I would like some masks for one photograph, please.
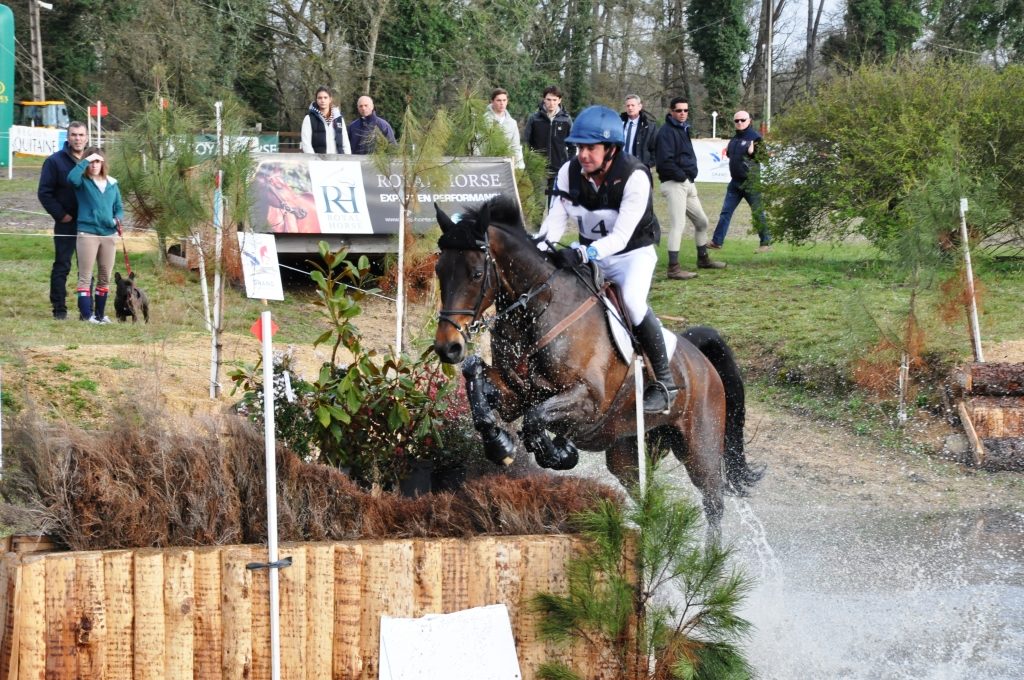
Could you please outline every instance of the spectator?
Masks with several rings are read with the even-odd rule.
[[[657,124],[654,117],[643,109],[642,101],[638,94],[628,94],[625,99],[625,110],[620,116],[623,122],[623,131],[625,139],[624,153],[636,157],[649,168],[653,168],[656,162],[655,151]]]
[[[110,323],[110,319],[104,314],[116,252],[116,235],[121,232],[121,221],[124,214],[120,192],[115,179],[108,176],[106,160],[100,148],[92,147],[84,152],[86,156],[69,172],[68,181],[74,188],[79,208],[77,223],[79,233],[77,239],[78,278],[77,289],[80,320],[101,324]],[[99,264],[94,301],[91,295],[90,286],[94,264]]]
[[[41,170],[37,193],[38,200],[54,221],[54,242],[55,258],[51,269],[50,286],[50,300],[54,319],[63,321],[67,318],[66,295],[67,279],[71,269],[71,259],[76,247],[78,205],[74,188],[68,181],[68,174],[82,157],[88,141],[87,129],[84,123],[76,121],[69,123],[65,147],[45,159]]]
[[[395,133],[391,125],[387,121],[376,114],[374,103],[371,97],[363,95],[357,101],[357,110],[360,117],[351,123],[348,130],[354,154],[364,155],[373,153],[378,130],[387,141],[392,144],[396,143]]]
[[[525,168],[524,164],[518,126],[516,122],[507,111],[509,99],[507,89],[497,88],[492,91],[490,103],[485,113],[485,118],[497,124],[507,139],[515,159],[516,167],[520,169]]]
[[[746,111],[737,111],[734,116],[735,134],[728,144],[724,153],[728,157],[731,179],[728,185],[719,219],[709,247],[715,249],[722,248],[733,215],[741,199],[745,199],[750,207],[753,221],[758,231],[760,243],[756,253],[770,252],[771,239],[758,185],[759,179],[759,162],[761,135],[753,128],[750,114]]]
[[[689,108],[686,98],[679,97],[672,99],[665,123],[658,129],[656,145],[656,166],[661,184],[661,191],[667,202],[670,222],[668,242],[668,261],[667,279],[684,280],[696,277],[696,273],[682,270],[677,259],[687,216],[694,225],[694,235],[698,253],[697,268],[720,269],[726,267],[725,263],[711,261],[708,255],[708,220],[700,203],[695,183],[698,172],[696,157],[690,137],[690,126],[687,121]]]
[[[529,116],[526,122],[523,136],[526,144],[533,150],[543,154],[547,159],[548,194],[550,195],[557,173],[565,163],[576,155],[576,146],[566,140],[572,125],[572,118],[561,105],[562,93],[558,86],[552,85],[543,90],[543,99],[537,110]]]
[[[344,119],[338,108],[333,106],[331,92],[325,87],[319,87],[315,94],[315,100],[310,105],[307,114],[303,120],[300,136],[301,152],[311,154],[351,154],[348,132]]]

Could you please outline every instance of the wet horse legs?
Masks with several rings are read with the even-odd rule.
[[[497,397],[496,390],[488,383],[484,374],[485,366],[483,360],[478,356],[474,355],[466,358],[463,364],[463,374],[466,384],[467,396],[475,429],[481,434],[486,458],[499,465],[510,465],[515,458],[515,444],[511,435],[498,425],[493,402]]]

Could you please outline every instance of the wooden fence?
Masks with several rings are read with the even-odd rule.
[[[144,680],[270,678],[268,578],[265,570],[247,570],[246,563],[266,561],[266,549],[258,546],[225,546],[212,548],[89,552],[5,553],[0,572],[0,680],[53,680],[67,678],[95,678]],[[556,658],[569,661],[588,678],[611,677],[599,661],[580,646],[568,650],[539,641],[528,602],[536,592],[566,592],[565,565],[580,545],[578,537],[542,536],[285,544],[280,551],[282,558],[292,556],[293,566],[280,570],[282,679],[377,679],[380,615],[413,617],[499,603],[508,605],[523,678],[534,678],[539,663]]]

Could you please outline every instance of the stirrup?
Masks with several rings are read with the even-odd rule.
[[[679,389],[672,385],[670,386],[660,381],[653,381],[645,387],[643,399],[644,413],[661,414],[666,415],[670,413],[672,403]],[[659,399],[659,402],[654,402],[655,397]]]

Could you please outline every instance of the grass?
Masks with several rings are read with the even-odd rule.
[[[863,432],[875,432],[874,422],[889,421],[889,409],[851,389],[848,380],[850,360],[873,351],[881,329],[898,336],[910,293],[888,255],[863,242],[819,243],[797,246],[778,242],[771,253],[755,254],[757,236],[750,233],[750,213],[745,203],[737,210],[724,249],[712,252],[713,258],[729,263],[726,270],[701,270],[698,278],[687,281],[665,280],[666,256],[664,238],[650,298],[652,306],[671,328],[700,324],[716,326],[732,344],[753,383],[752,395],[772,401],[786,403],[829,419],[852,419]],[[151,323],[97,325],[51,320],[48,297],[52,244],[50,237],[4,231],[0,221],[0,334],[0,363],[18,362],[22,349],[37,346],[72,348],[87,356],[91,344],[157,344],[187,334],[206,334],[198,276],[160,264],[150,238],[132,238],[127,241],[131,264],[151,302]],[[1024,339],[1018,311],[1024,307],[1024,262],[978,256],[974,268],[986,288],[981,318],[983,338],[988,343]],[[286,277],[286,301],[270,304],[279,328],[275,345],[309,344],[327,327],[315,302],[315,288],[294,274]],[[938,282],[955,271],[955,261],[922,291],[922,319],[930,358],[941,365],[971,356],[965,316],[945,324],[931,311],[939,300]],[[226,332],[246,335],[264,307],[237,288],[227,287],[223,324]],[[713,227],[724,196],[725,185],[700,184],[701,199]],[[681,251],[684,268],[696,265],[692,233],[685,235]],[[666,227],[668,214],[656,189],[656,210]],[[105,364],[112,369],[132,368],[131,363],[117,358]],[[82,382],[75,393],[84,400],[90,389]],[[118,252],[116,270],[124,272],[123,253]],[[0,183],[0,199],[15,189]],[[70,372],[73,366],[59,363],[52,370]]]

